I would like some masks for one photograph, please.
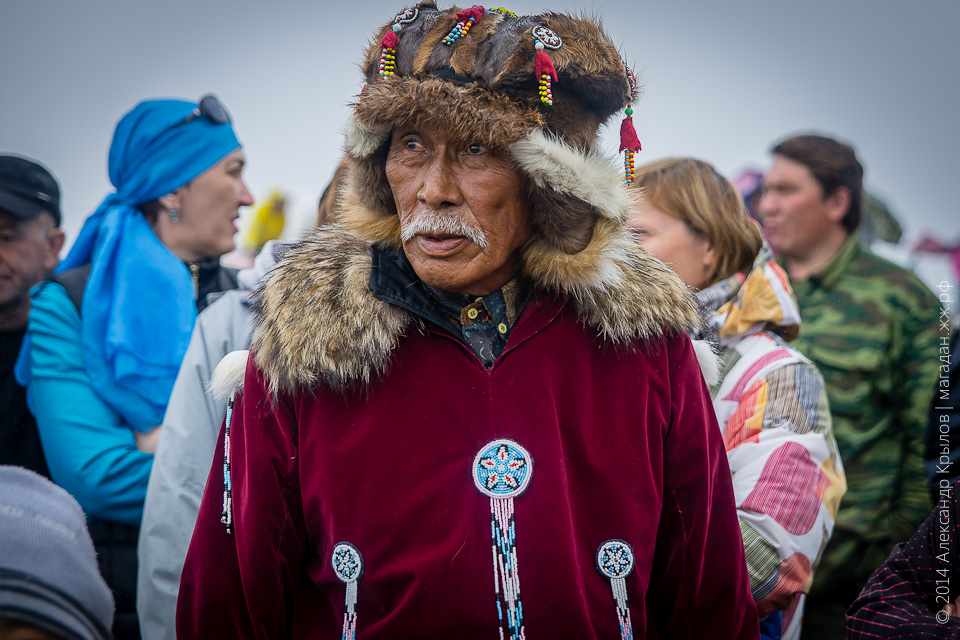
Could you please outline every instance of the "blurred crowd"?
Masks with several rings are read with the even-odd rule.
[[[805,132],[771,142],[769,166],[728,180],[704,159],[670,158],[644,163],[630,121],[637,88],[599,29],[586,18],[515,16],[503,9],[441,10],[425,5],[397,15],[365,51],[365,79],[336,173],[318,186],[316,225],[303,238],[283,240],[287,195],[276,189],[261,199],[240,234],[237,219],[255,201],[244,181],[245,154],[227,108],[212,94],[197,100],[144,100],[119,117],[107,161],[112,187],[65,252],[59,180],[43,162],[8,151],[0,162],[0,638],[329,637],[494,637],[631,637],[805,638],[960,637],[960,553],[957,543],[960,444],[952,276],[935,292],[909,269],[876,254],[872,244],[900,240],[900,224],[882,201],[866,192],[854,143]],[[593,152],[598,125],[621,113],[625,174]],[[476,453],[475,432],[497,437],[475,455],[473,481],[462,482],[458,446]],[[925,238],[918,249],[958,257],[956,238]],[[488,598],[491,547],[496,601]]]

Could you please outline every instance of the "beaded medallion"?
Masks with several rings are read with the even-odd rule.
[[[493,565],[500,637],[504,638],[504,623],[511,640],[525,639],[517,562],[514,498],[525,492],[532,477],[534,461],[526,449],[510,439],[497,439],[484,446],[474,458],[472,472],[474,484],[481,493],[490,497]]]
[[[625,579],[634,568],[634,553],[630,545],[622,540],[615,539],[604,542],[598,549],[596,556],[596,565],[599,572],[610,580],[616,606],[621,635],[621,640],[633,640],[632,623],[628,606]]]
[[[558,34],[540,24],[532,28],[532,33],[535,40],[543,43],[544,47],[548,49],[555,50],[559,49],[562,45],[562,40]]]
[[[348,542],[341,542],[334,547],[331,559],[332,567],[337,578],[346,583],[346,601],[342,636],[342,640],[356,640],[357,618],[356,612],[358,581],[363,572],[363,562],[362,557],[354,545]]]

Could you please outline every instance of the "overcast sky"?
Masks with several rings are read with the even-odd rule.
[[[634,116],[643,146],[638,162],[688,154],[710,162],[729,177],[747,166],[766,167],[770,145],[787,134],[815,130],[852,142],[866,168],[866,185],[896,211],[909,237],[930,231],[945,241],[960,240],[960,223],[954,190],[958,177],[960,81],[960,3],[956,0],[806,0],[789,4],[767,0],[603,1],[520,1],[504,5],[517,13],[532,14],[544,9],[581,10],[601,15],[612,38],[640,74],[645,91]],[[248,157],[247,181],[256,197],[279,185],[293,194],[294,215],[305,217],[330,177],[339,156],[348,100],[362,87],[356,63],[372,32],[406,5],[378,0],[351,2],[236,0],[0,0],[0,152],[13,152],[39,159],[50,167],[62,182],[66,231],[73,239],[84,219],[110,189],[106,171],[108,146],[118,118],[146,97],[196,98],[214,91],[230,109]],[[610,130],[605,147],[615,154],[615,131]]]

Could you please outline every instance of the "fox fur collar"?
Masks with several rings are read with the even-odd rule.
[[[259,318],[253,346],[255,360],[274,394],[323,385],[335,388],[365,386],[386,370],[393,349],[404,332],[422,326],[422,321],[410,312],[374,297],[368,286],[372,262],[370,245],[399,248],[399,222],[396,216],[387,218],[350,199],[348,194],[336,224],[322,227],[289,251],[264,282],[256,296]],[[620,221],[603,218],[597,220],[586,249],[570,255],[544,239],[538,231],[522,249],[521,273],[542,291],[569,296],[587,330],[612,343],[623,344],[690,330],[700,324],[699,308],[688,287],[673,272],[634,243]]]

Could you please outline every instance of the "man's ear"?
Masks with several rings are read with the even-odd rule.
[[[841,186],[836,188],[825,200],[827,207],[827,214],[830,221],[834,223],[840,223],[848,212],[852,203],[852,193],[848,187]]]
[[[58,227],[52,227],[47,231],[45,240],[46,244],[46,253],[43,264],[45,270],[50,271],[54,269],[59,263],[59,254],[63,247],[65,240],[65,233]]]

